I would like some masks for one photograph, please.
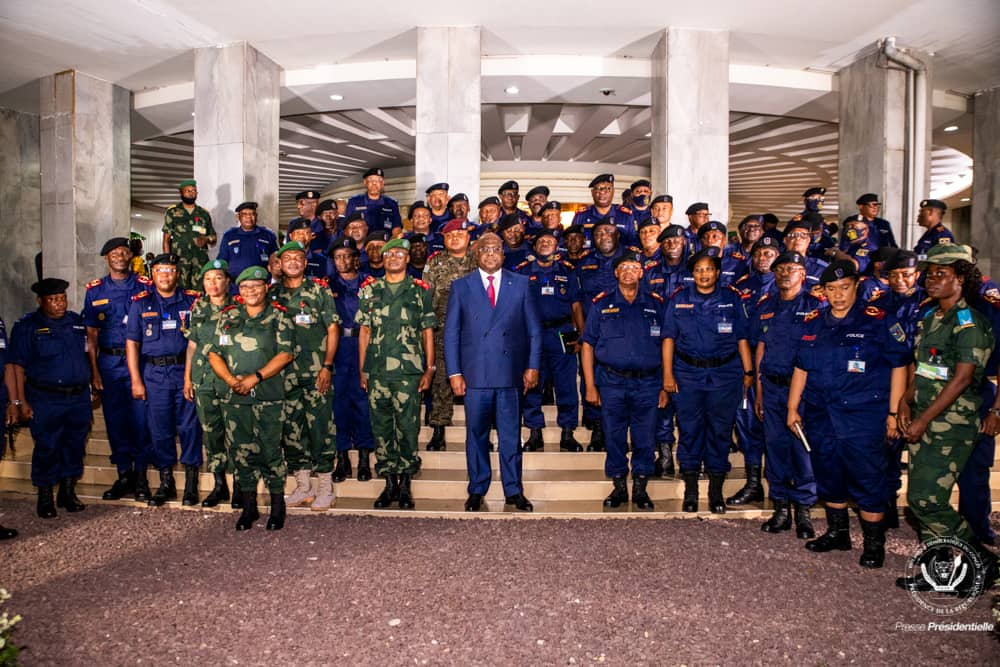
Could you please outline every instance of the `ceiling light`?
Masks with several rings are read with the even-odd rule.
[[[959,126],[955,125],[951,125],[944,128],[943,129],[944,132],[954,132],[958,130]]]
[[[194,118],[195,114],[193,111],[191,114],[192,118],[193,116]]]
[[[133,215],[135,216],[134,217],[138,218],[142,217],[142,215],[141,213],[137,213]]]
[[[331,96],[330,94],[330,99],[334,101],[342,101],[344,98],[344,96],[340,94],[332,94]]]
[[[515,95],[519,93],[519,88],[516,86],[512,85],[505,88],[506,93],[511,95]]]
[[[965,197],[960,199],[961,202],[968,202],[972,200],[968,197]]]

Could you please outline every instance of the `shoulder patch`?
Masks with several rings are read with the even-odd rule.
[[[132,296],[132,301],[137,301],[149,296],[149,292],[145,290],[142,291]]]
[[[152,284],[152,280],[148,277],[143,275],[139,275],[138,277],[137,275],[137,282],[138,282],[145,285],[150,285]]]
[[[883,288],[875,287],[869,296],[868,301],[870,303],[876,301],[881,298],[884,292]]]
[[[376,282],[376,277],[369,275],[361,284],[358,289],[363,288],[373,284]]]
[[[927,297],[921,301],[918,305],[918,307],[923,307],[923,306],[931,304],[934,300],[930,297]]]
[[[520,263],[514,267],[514,271],[519,271],[523,268],[529,265],[534,260],[532,259],[526,259],[526,260]]]
[[[86,284],[86,288],[89,289],[93,288],[102,284],[102,278],[98,278],[91,281]]]
[[[875,319],[880,320],[884,319],[887,312],[883,310],[874,306],[869,306],[864,309],[864,314]]]
[[[413,283],[419,287],[425,290],[430,290],[431,288],[430,284],[422,280],[423,279],[414,278]]]
[[[328,287],[329,285],[328,280],[321,278],[314,277],[310,279],[316,284],[321,287]]]
[[[759,305],[763,303],[768,300],[769,297],[769,293],[765,292],[757,301],[757,305]]]
[[[599,293],[592,299],[592,303],[596,303],[600,300],[606,297],[610,293],[603,291]]]
[[[196,297],[196,298],[201,296],[200,292],[196,290],[184,290],[185,295],[190,296]]]
[[[223,308],[220,312],[225,313],[237,308],[239,306],[236,304],[231,304],[224,307]]]
[[[661,295],[655,292],[652,291],[648,293],[653,299],[661,303],[662,303],[666,300]]]
[[[619,209],[622,212],[627,214],[631,214],[634,212],[629,208],[624,206],[620,206]]]
[[[820,313],[819,309],[814,309],[803,317],[803,321],[806,322],[810,321],[818,317]]]
[[[272,307],[277,310],[283,313],[287,313],[287,308],[283,305],[280,303],[276,301],[272,301]]]

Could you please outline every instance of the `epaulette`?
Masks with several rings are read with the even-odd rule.
[[[272,307],[281,312],[286,313],[287,313],[287,307],[276,301],[272,301]]]
[[[609,295],[609,294],[610,293],[603,291],[599,293],[592,299],[592,303],[596,303],[601,299]]]
[[[414,284],[421,288],[425,290],[431,290],[431,285],[421,279],[413,278]]]
[[[633,212],[630,208],[624,206],[620,206],[619,209],[620,211],[630,215],[634,213]]]
[[[148,277],[143,275],[139,275],[138,277],[137,275],[137,282],[138,282],[145,285],[150,285],[152,284],[152,280]]]
[[[524,267],[528,266],[534,260],[530,260],[526,259],[526,260],[520,263],[514,267],[514,271],[519,271]]]
[[[678,294],[684,289],[684,285],[678,285],[669,297],[671,299]]]
[[[375,283],[377,279],[373,276],[370,275],[360,284],[359,289]]]
[[[814,319],[820,315],[820,309],[815,309],[810,312],[804,316],[803,321],[806,322],[810,321]]]
[[[929,297],[928,297],[924,299],[918,304],[918,308],[931,304],[934,300],[933,298]]]
[[[437,250],[429,255],[427,259],[429,261],[436,256],[442,253],[444,251],[440,250]]]
[[[93,288],[100,285],[102,283],[102,279],[100,278],[96,278],[86,284],[86,288],[89,289]]]
[[[732,251],[730,255],[733,258],[742,261],[746,259],[746,257],[742,252],[738,251]]]
[[[184,294],[188,296],[198,297],[202,295],[201,294],[200,292],[196,290],[184,290]]]
[[[236,308],[238,308],[238,304],[231,304],[226,306],[219,312],[224,313],[230,311]]]
[[[630,252],[637,254],[642,254],[642,251],[643,252],[641,248],[637,246],[627,246],[626,249]]]
[[[245,302],[244,298],[240,295],[238,294],[233,296],[233,300],[236,304],[243,305]]]
[[[658,292],[651,291],[647,293],[655,300],[656,300],[661,303],[665,302],[665,301],[664,297],[657,293]]]
[[[758,306],[763,303],[768,299],[770,294],[769,292],[766,292],[758,299],[757,304]]]
[[[741,300],[743,297],[743,293],[738,289],[731,284],[727,284],[726,287],[741,297]]]
[[[735,284],[738,284],[743,282],[749,279],[749,274],[744,274],[737,279]]]
[[[867,302],[871,303],[880,299],[884,292],[882,288],[877,287],[872,290]]]
[[[132,301],[137,301],[148,296],[149,296],[149,292],[145,290],[142,291],[132,296]]]
[[[574,269],[574,265],[569,261],[567,260],[562,259],[558,260],[563,266],[570,270]]]
[[[866,315],[875,319],[880,320],[884,319],[887,312],[874,306],[867,306],[864,311]]]
[[[328,279],[314,277],[310,280],[321,287],[329,287]]]

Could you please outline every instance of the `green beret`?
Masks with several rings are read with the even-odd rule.
[[[266,281],[268,278],[268,274],[267,270],[259,266],[252,266],[243,270],[238,276],[236,281],[238,285],[248,280],[259,280]]]
[[[206,273],[213,270],[220,270],[224,272],[228,275],[228,264],[226,260],[219,259],[215,259],[207,262],[202,268],[198,276],[199,280],[203,279]]]
[[[410,243],[408,240],[398,237],[387,241],[381,250],[383,255],[390,250],[399,247],[409,252],[410,247]]]
[[[288,251],[298,251],[305,252],[305,249],[303,245],[297,241],[288,241],[282,246],[277,250],[276,254],[279,258],[284,253]]]
[[[186,187],[191,186],[197,187],[196,180],[192,179],[187,179],[181,181],[178,186],[179,191],[180,190]]]

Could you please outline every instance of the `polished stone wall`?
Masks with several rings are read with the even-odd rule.
[[[1000,87],[978,93],[974,99],[973,155],[974,175],[972,202],[971,243],[979,249],[979,258],[982,271],[996,279],[1000,271]]]
[[[34,296],[28,288],[36,280],[35,257],[41,250],[40,173],[39,158],[39,120],[38,116],[0,108],[0,259],[0,313],[9,331],[15,321],[26,312],[36,307]]]

